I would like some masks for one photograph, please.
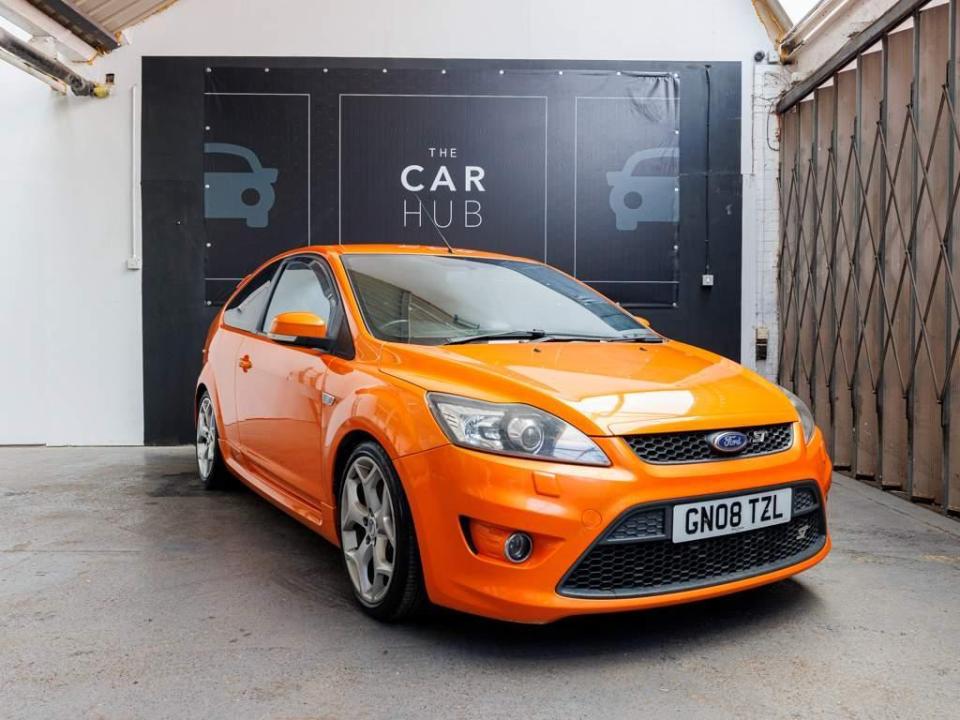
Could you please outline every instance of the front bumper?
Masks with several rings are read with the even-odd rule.
[[[428,595],[438,605],[499,619],[535,623],[548,622],[571,615],[633,610],[710,598],[780,580],[818,563],[830,550],[829,535],[815,553],[795,563],[704,586],[631,596],[576,597],[557,591],[563,580],[615,520],[632,507],[813,481],[825,505],[830,482],[830,463],[818,431],[809,445],[796,441],[790,449],[773,455],[686,465],[657,465],[641,462],[621,438],[595,438],[612,462],[612,467],[587,467],[498,456],[447,445],[396,460],[414,516]],[[476,553],[468,544],[461,522],[463,518],[527,532],[535,538],[532,558],[521,564]]]

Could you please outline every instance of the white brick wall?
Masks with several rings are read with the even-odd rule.
[[[751,132],[752,143],[751,162],[744,170],[744,202],[743,285],[744,315],[742,319],[742,361],[770,380],[776,380],[779,346],[779,324],[777,302],[777,266],[779,247],[779,193],[777,180],[779,169],[779,127],[777,117],[773,110],[777,97],[786,85],[787,75],[782,66],[761,61],[753,66]],[[768,332],[767,361],[757,361],[755,348],[758,329],[763,328]]]

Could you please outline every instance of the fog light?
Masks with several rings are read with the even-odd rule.
[[[533,546],[533,542],[528,534],[521,532],[515,532],[508,536],[504,544],[504,554],[507,559],[514,563],[521,563],[528,559],[532,551]]]
[[[533,538],[527,533],[461,516],[460,521],[468,544],[471,550],[479,555],[501,560],[505,559],[513,563],[522,563],[529,559],[533,550]],[[549,539],[544,539],[546,549],[551,545]]]

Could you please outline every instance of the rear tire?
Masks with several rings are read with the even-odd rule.
[[[198,473],[206,490],[217,490],[228,489],[234,485],[233,479],[226,467],[222,457],[219,445],[219,436],[214,407],[211,397],[208,392],[204,391],[200,399],[197,412],[196,454],[198,465]]]
[[[356,600],[366,614],[380,621],[395,622],[409,618],[423,609],[427,602],[419,551],[411,511],[398,476],[387,454],[379,444],[368,440],[357,446],[349,457],[339,480],[339,499],[338,508],[341,549],[345,572],[350,580]]]

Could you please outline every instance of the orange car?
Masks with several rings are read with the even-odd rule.
[[[799,399],[728,359],[658,335],[647,324],[571,277],[540,263],[496,254],[428,247],[352,246],[298,248],[268,262],[243,281],[211,325],[196,393],[198,465],[204,484],[214,489],[234,476],[341,548],[344,565],[361,608],[376,618],[395,621],[429,602],[503,620],[541,623],[576,614],[633,610],[718,596],[786,578],[821,561],[831,548],[824,515],[831,465],[810,411]]]

